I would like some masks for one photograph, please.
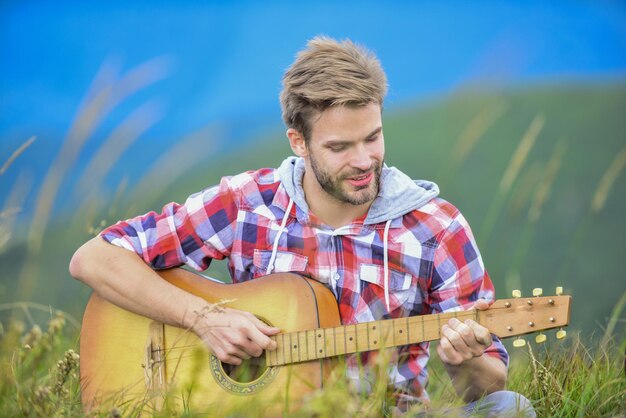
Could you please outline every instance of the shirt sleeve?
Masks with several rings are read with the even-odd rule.
[[[494,287],[490,278],[484,267],[483,261],[469,225],[461,213],[457,212],[450,226],[443,232],[436,250],[433,269],[430,295],[430,305],[433,313],[437,313],[471,309],[477,299],[482,298],[491,303],[495,300]],[[509,356],[503,344],[493,333],[493,344],[487,348],[486,354],[499,358],[508,367]]]
[[[178,266],[185,264],[198,271],[206,270],[212,259],[223,259],[229,255],[233,244],[238,211],[237,194],[229,185],[229,178],[222,179],[219,185],[189,196],[184,204],[170,203],[164,206],[161,213],[152,212],[127,220],[119,222],[103,231],[100,236],[110,243],[134,252],[153,268],[162,269]]]

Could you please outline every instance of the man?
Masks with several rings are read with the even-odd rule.
[[[121,307],[165,323],[192,329],[222,362],[234,364],[276,347],[269,337],[279,332],[248,313],[228,308],[223,312],[197,316],[208,303],[160,279],[151,268],[166,268],[185,264],[202,272],[213,259],[226,259],[234,282],[244,282],[273,272],[288,271],[303,274],[326,284],[337,298],[341,319],[344,324],[472,308],[487,309],[495,294],[466,220],[454,206],[438,197],[437,185],[424,181],[414,182],[398,170],[384,165],[384,142],[381,116],[387,80],[378,60],[370,52],[348,41],[339,42],[321,36],[310,41],[284,76],[280,100],[290,146],[297,157],[287,158],[278,169],[264,169],[224,178],[219,185],[190,196],[184,205],[167,204],[161,214],[151,213],[111,226],[78,250],[70,263],[71,274],[91,286],[98,294]],[[499,340],[476,322],[452,320],[442,327],[442,337],[437,349],[457,391],[468,403],[505,388],[508,354]],[[417,400],[426,401],[428,343],[402,347],[390,371],[391,382],[401,391],[400,406]],[[520,398],[498,393],[510,400],[508,407],[514,408]],[[352,378],[359,378],[354,366],[348,372]]]

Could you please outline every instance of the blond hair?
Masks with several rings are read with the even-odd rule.
[[[340,42],[331,38],[320,36],[309,41],[306,48],[298,53],[296,59],[283,76],[283,88],[280,95],[283,120],[287,126],[300,132],[308,143],[311,127],[310,122],[312,117],[333,106],[343,106],[358,107],[373,103],[379,104],[382,108],[387,89],[386,76],[379,61],[371,51],[346,39]]]

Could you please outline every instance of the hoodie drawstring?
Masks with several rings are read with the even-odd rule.
[[[391,220],[387,220],[385,224],[383,239],[384,283],[385,304],[388,312],[390,312],[389,279],[388,250],[388,237]],[[288,230],[285,227],[290,213],[293,206],[293,199],[290,199],[278,231],[275,237],[271,256],[267,267],[266,274],[270,274],[274,270],[274,266],[278,248],[280,236]]]
[[[388,254],[388,236],[389,228],[392,220],[387,220],[385,225],[383,238],[384,266],[384,285],[385,301],[387,308],[388,313],[392,310],[390,308],[389,289],[389,277]]]
[[[282,233],[288,231],[285,227],[290,213],[293,206],[293,199],[290,198],[287,208],[283,217],[282,222],[276,235],[273,245],[272,253],[267,267],[266,274],[270,274],[274,269],[274,265],[278,247],[280,237]]]

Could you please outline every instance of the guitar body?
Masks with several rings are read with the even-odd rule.
[[[243,378],[231,377],[222,363],[209,353],[205,346],[192,332],[158,323],[115,306],[95,294],[89,300],[83,319],[80,347],[81,384],[83,405],[88,409],[101,405],[128,408],[132,411],[154,411],[161,408],[165,394],[180,404],[174,407],[181,410],[185,404],[193,411],[215,411],[217,403],[222,411],[243,403],[252,408],[255,401],[273,401],[279,411],[292,410],[305,395],[321,387],[331,368],[330,359],[315,360],[283,366],[263,367],[255,375]],[[230,285],[216,283],[191,272],[179,268],[158,272],[165,280],[212,303],[227,301],[229,307],[250,311],[269,324],[278,327],[284,332],[333,327],[340,325],[336,301],[331,292],[318,282],[292,274],[276,274],[240,284]]]

